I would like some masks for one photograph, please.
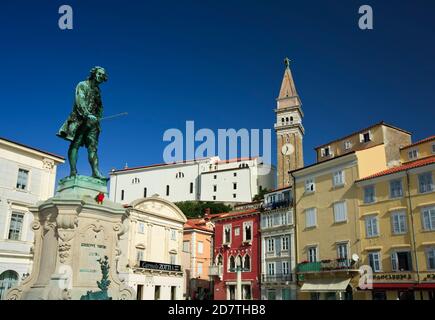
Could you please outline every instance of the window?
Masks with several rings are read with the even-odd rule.
[[[249,285],[242,285],[242,292],[243,294],[242,299],[245,300],[251,300],[252,295],[251,294],[251,286]]]
[[[234,177],[237,177],[237,173],[235,171],[233,174]]]
[[[371,141],[372,140],[372,136],[370,131],[369,131],[367,132],[366,132],[362,134],[360,134],[360,142],[363,143],[367,143]]]
[[[321,148],[321,156],[323,157],[327,157],[331,155],[331,150],[329,149],[332,149],[328,146],[329,147]]]
[[[413,149],[408,151],[408,156],[409,160],[413,160],[418,158],[418,149]]]
[[[398,198],[403,196],[402,188],[402,184],[401,179],[397,179],[395,180],[391,180],[390,183],[390,198]]]
[[[391,256],[391,260],[392,270],[395,271],[411,271],[412,269],[412,264],[411,253],[408,251],[398,251],[393,253]]]
[[[121,190],[121,200],[124,200],[124,196],[125,194],[124,190]]]
[[[308,261],[311,262],[317,262],[317,247],[315,246],[311,246],[313,247],[308,247],[307,254],[308,252]]]
[[[217,185],[213,185],[213,192],[216,192],[217,190]]]
[[[294,120],[293,117],[290,117],[290,123],[293,123]]]
[[[275,275],[275,263],[268,263],[268,275]]]
[[[17,285],[19,281],[19,276],[17,272],[12,270],[7,270],[0,274],[0,300],[4,299],[7,291],[11,288]]]
[[[169,196],[170,192],[170,187],[168,184],[166,187],[166,196]]]
[[[190,194],[193,194],[193,183],[190,183]]]
[[[252,222],[245,222],[243,223],[244,235],[244,241],[252,241],[252,226],[253,226]]]
[[[283,225],[287,225],[288,223],[288,215],[285,211],[285,213],[282,213],[281,216],[281,224]]]
[[[315,183],[314,178],[310,178],[305,181],[305,191],[306,193],[310,193],[315,191]]]
[[[338,244],[337,245],[337,257],[340,259],[347,259],[348,257],[348,243],[340,243]]]
[[[428,270],[435,270],[435,247],[431,247],[426,249],[427,262],[427,266]]]
[[[368,186],[364,187],[364,203],[366,203],[366,204],[375,202],[375,186],[373,185]]]
[[[13,212],[11,216],[11,220],[9,230],[9,235],[8,239],[11,240],[21,240],[21,233],[24,216],[24,214],[20,213],[15,213]]]
[[[344,144],[344,149],[347,150],[351,149],[352,145],[350,141],[345,141]]]
[[[217,265],[222,265],[223,263],[223,258],[221,254],[219,254],[217,258]]]
[[[197,276],[201,277],[200,276],[202,275],[203,271],[203,263],[199,262],[197,264]]]
[[[160,300],[160,290],[161,286],[157,286],[156,284],[155,289],[154,301],[155,300]]]
[[[276,290],[272,289],[268,289],[270,290],[267,290],[267,300],[276,300]]]
[[[306,228],[311,228],[316,226],[316,209],[314,208],[310,208],[305,211],[306,217]]]
[[[177,231],[175,230],[171,230],[171,240],[177,240]]]
[[[240,234],[240,228],[238,227],[237,226],[234,230],[234,232],[235,236],[239,236]]]
[[[435,153],[435,143],[433,144],[432,145],[432,153]]]
[[[287,236],[285,237],[283,237],[282,240],[282,250],[284,251],[288,251],[289,249],[289,237]]]
[[[235,194],[233,194],[233,198],[236,198],[238,196]]]
[[[190,251],[190,241],[183,241],[183,252],[189,253]]]
[[[216,200],[216,196],[213,196],[213,200]]]
[[[136,249],[136,263],[139,267],[140,263],[140,261],[143,261],[144,259],[144,249]]]
[[[140,179],[136,177],[133,179],[132,180],[132,184],[139,184],[140,183]]]
[[[233,183],[233,189],[236,190],[237,188],[237,183]]]
[[[290,272],[289,266],[289,262],[287,261],[283,261],[282,264],[282,274],[284,275],[288,275]]]
[[[231,256],[229,260],[229,270],[230,272],[234,272],[236,267],[235,258],[234,256]]]
[[[268,242],[267,251],[270,252],[274,252],[274,247],[275,243],[274,239],[270,238],[272,239],[268,239],[268,240],[267,244]]]
[[[427,172],[427,173],[420,174],[418,177],[419,183],[419,191],[420,193],[424,193],[433,191],[433,187],[432,174],[431,172]]]
[[[171,286],[171,300],[176,300],[176,286]]]
[[[366,217],[365,221],[366,227],[366,236],[367,238],[371,237],[375,237],[379,235],[378,228],[378,220],[376,216],[369,216],[371,217]]]
[[[28,183],[29,171],[28,170],[20,169],[18,171],[17,183],[16,186],[17,189],[26,190],[27,188]]]
[[[244,257],[243,267],[245,271],[250,271],[251,269],[251,264],[250,257],[247,253]]]
[[[422,211],[423,229],[428,231],[431,230],[435,230],[435,206],[433,207],[432,207],[423,208]]]
[[[369,264],[373,271],[374,272],[381,272],[382,267],[381,266],[381,261],[380,252],[378,251],[372,251],[374,252],[369,252],[368,256],[369,260]]]
[[[230,244],[231,242],[231,225],[225,225],[224,228],[224,244]]]
[[[143,196],[145,199],[147,196],[147,189],[145,186]]]
[[[176,257],[177,255],[173,253],[170,253],[170,264],[175,265],[176,263]]]
[[[333,174],[333,184],[335,187],[339,186],[343,186],[345,183],[344,176],[344,172],[345,171],[341,170],[336,172]]]
[[[391,217],[392,221],[392,226],[393,234],[403,234],[407,232],[406,213],[407,212],[402,211],[401,212],[397,212],[393,213]]]
[[[267,224],[266,222],[267,227],[272,227],[273,225],[273,217],[272,215],[268,215],[266,218],[266,220]]]
[[[199,241],[197,245],[198,245],[198,249],[196,250],[198,250],[198,254],[203,254],[204,250],[204,246],[203,242]]]
[[[217,175],[214,175],[214,179],[217,179]]]
[[[347,221],[347,209],[346,202],[344,201],[340,202],[338,202],[334,203],[333,207],[334,215],[334,219],[336,223],[341,222]]]
[[[145,230],[144,231],[145,227],[145,226],[143,222],[139,222],[138,225],[138,233],[144,234]]]

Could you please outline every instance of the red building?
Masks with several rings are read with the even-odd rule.
[[[252,209],[241,212],[232,212],[223,214],[213,219],[215,225],[214,252],[214,266],[209,274],[214,275],[214,300],[234,300],[238,297],[243,300],[260,299],[260,250],[259,219],[259,213],[256,209]],[[237,267],[241,267],[241,292],[238,296],[237,285]]]

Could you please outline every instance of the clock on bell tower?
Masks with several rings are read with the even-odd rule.
[[[287,57],[284,61],[286,66],[277,102],[277,107],[275,110],[276,118],[275,129],[277,137],[277,176],[278,188],[286,187],[292,184],[291,178],[289,171],[303,167],[303,142],[304,128],[302,124],[303,115],[301,101],[297,93],[290,68],[290,61]]]

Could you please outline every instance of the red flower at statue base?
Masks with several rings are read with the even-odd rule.
[[[95,199],[98,204],[102,204],[105,196],[104,197],[104,193],[100,192],[96,197]]]

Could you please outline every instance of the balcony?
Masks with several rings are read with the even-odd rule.
[[[286,199],[288,200],[277,201],[264,204],[262,208],[263,211],[270,211],[284,208],[288,208],[292,206],[294,201]]]
[[[276,274],[274,275],[262,274],[261,277],[263,283],[273,283],[292,282],[293,280],[293,274]]]
[[[297,272],[300,273],[321,272],[340,271],[345,271],[356,270],[358,269],[355,261],[347,259],[334,259],[330,260],[322,260],[318,262],[302,262],[297,265]]]
[[[223,266],[221,265],[210,265],[209,268],[209,276],[215,276],[222,277],[223,273]]]

